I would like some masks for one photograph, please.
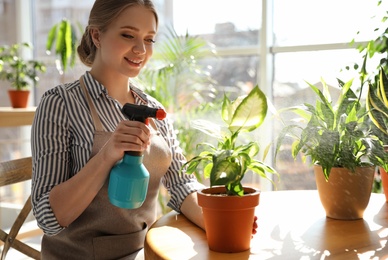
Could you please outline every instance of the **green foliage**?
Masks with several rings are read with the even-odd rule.
[[[52,26],[47,37],[46,44],[46,50],[47,54],[51,55],[51,50],[54,49],[56,55],[59,59],[57,65],[57,69],[61,75],[70,67],[74,67],[76,60],[76,49],[78,41],[76,30],[74,25],[67,19],[63,19],[57,23]]]
[[[284,109],[284,111],[291,111],[299,115],[307,125],[303,126],[296,124],[292,124],[284,127],[279,135],[275,153],[279,151],[283,142],[286,137],[291,137],[294,141],[292,145],[292,155],[295,159],[298,154],[302,154],[303,158],[310,157],[312,163],[321,165],[327,181],[329,178],[330,172],[332,167],[344,167],[354,171],[356,167],[360,166],[371,165],[381,166],[387,168],[388,157],[384,150],[383,144],[380,139],[372,133],[368,121],[368,113],[365,108],[351,88],[353,80],[346,82],[338,81],[341,88],[341,92],[336,103],[332,104],[330,92],[326,83],[322,80],[323,88],[323,92],[314,85],[307,83],[317,96],[317,100],[315,106],[307,103],[303,105]]]
[[[145,91],[163,103],[166,108],[170,111],[174,111],[174,113],[183,112],[187,109],[187,106],[192,107],[192,103],[196,104],[205,102],[213,97],[215,89],[211,85],[213,81],[205,66],[200,65],[199,61],[204,58],[214,53],[213,46],[200,37],[188,35],[180,36],[170,26],[162,36],[157,39],[153,56],[137,79],[145,86]]]
[[[207,70],[206,66],[199,64],[201,60],[209,55],[214,55],[213,46],[200,37],[187,35],[179,36],[172,27],[169,27],[157,40],[152,58],[137,79],[138,83],[143,86],[144,90],[162,103],[173,118],[174,127],[183,152],[187,158],[191,158],[196,151],[195,144],[199,137],[189,125],[191,119],[210,113],[217,102],[215,99],[215,88],[211,85],[214,83],[209,72]],[[196,177],[201,181],[201,176],[196,173]]]
[[[14,44],[10,46],[6,45],[0,46],[0,79],[5,80],[11,83],[11,86],[17,90],[24,90],[29,88],[33,84],[35,84],[39,81],[38,72],[45,72],[46,68],[44,64],[36,60],[24,60],[21,55],[22,48],[32,48],[32,45],[28,43],[22,43],[18,44]]]
[[[365,84],[369,85],[371,88],[375,88],[378,81],[379,74],[378,72],[380,67],[386,69],[388,65],[388,22],[388,11],[385,11],[385,15],[381,17],[372,17],[376,19],[380,19],[381,23],[377,28],[372,28],[374,33],[378,34],[375,38],[370,40],[365,44],[359,44],[357,48],[359,52],[362,56],[362,64],[355,63],[353,66],[354,70],[358,71],[359,76],[361,83],[361,88]],[[375,55],[380,58],[377,68],[370,71],[368,69],[369,60],[373,58]],[[350,43],[350,45],[355,45],[355,40],[354,38]],[[377,2],[377,6],[380,6],[382,1],[378,0]],[[350,66],[347,66],[346,69],[351,70]]]
[[[184,154],[187,158],[191,158],[197,150],[194,145],[199,137],[189,126],[190,119],[207,113],[213,109],[215,92],[215,88],[210,85],[213,81],[205,66],[200,66],[199,61],[210,54],[213,54],[212,46],[202,38],[188,35],[180,36],[170,26],[165,33],[161,32],[157,39],[152,59],[148,62],[146,66],[135,80],[138,86],[143,88],[145,92],[154,97],[162,103],[172,118],[177,137]],[[167,209],[164,205],[168,195],[163,192],[159,192],[159,203],[163,214],[167,213]],[[200,175],[196,174],[199,181],[201,181]]]
[[[222,129],[211,122],[206,120],[197,120],[193,122],[195,128],[210,136],[215,137],[218,141],[217,145],[206,143],[199,144],[204,150],[198,155],[189,160],[181,169],[186,169],[186,174],[193,174],[201,163],[206,164],[204,171],[204,177],[210,179],[210,186],[224,185],[229,195],[237,195],[242,196],[244,192],[241,182],[246,172],[250,170],[271,181],[265,173],[278,174],[273,168],[254,158],[259,152],[259,147],[258,143],[251,141],[247,143],[238,143],[238,141],[243,142],[239,139],[241,132],[250,132],[258,128],[263,122],[267,113],[267,100],[264,94],[256,84],[248,95],[239,97],[233,102],[225,95],[223,101],[221,115],[228,132],[223,132]]]
[[[369,112],[370,119],[373,123],[371,125],[373,133],[375,133],[386,145],[388,142],[388,138],[386,124],[386,116],[384,111],[386,106],[386,102],[381,103],[379,102],[385,99],[381,91],[388,91],[381,88],[382,73],[388,69],[388,12],[384,11],[382,16],[375,16],[371,19],[379,19],[380,22],[377,28],[372,28],[370,33],[374,33],[376,36],[365,44],[358,45],[357,48],[362,56],[362,64],[354,63],[353,68],[358,72],[361,83],[361,87],[368,86],[367,108]],[[370,68],[369,63],[373,57],[378,58],[379,62],[376,68]],[[377,3],[378,8],[380,8],[382,1],[378,0]],[[354,38],[350,45],[354,45],[355,41]],[[350,70],[349,65],[346,69]]]
[[[354,69],[358,73],[361,84],[360,83],[361,88],[368,86],[370,93],[377,93],[377,90],[380,79],[379,72],[380,68],[386,70],[388,65],[388,23],[387,9],[381,17],[377,15],[370,18],[373,19],[379,19],[379,25],[375,28],[370,28],[370,34],[377,35],[365,44],[363,43],[356,46],[358,51],[362,56],[362,61],[359,63],[354,63],[352,67],[347,65],[346,69],[349,70]],[[379,115],[373,115],[374,113],[378,114],[378,112],[374,112],[369,114],[371,116],[370,120],[375,121],[371,125],[373,133],[377,135],[384,143],[388,143],[388,135],[375,123],[377,122],[381,123],[384,118],[378,118],[378,122],[374,117]],[[374,68],[370,66],[370,59],[375,58],[379,59],[378,65]],[[377,6],[381,10],[381,0],[376,0]],[[355,38],[350,43],[351,46],[355,45]]]
[[[373,87],[370,82],[370,85],[366,101],[366,105],[368,110],[370,119],[374,124],[384,135],[388,135],[388,80],[387,75],[384,70],[384,68],[380,68],[379,79]]]
[[[200,132],[195,129],[191,127],[191,121],[200,118],[214,114],[215,109],[221,107],[221,100],[215,100],[212,102],[204,102],[204,103],[186,110],[180,111],[175,118],[174,122],[175,128],[179,142],[180,142],[180,146],[184,152],[185,158],[190,159],[200,152],[202,147],[196,147],[195,143],[196,144],[200,142],[211,142],[213,141],[210,136],[203,136]],[[204,182],[203,175],[198,172],[193,172],[198,180],[203,183]]]

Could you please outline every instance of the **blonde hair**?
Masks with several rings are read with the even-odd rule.
[[[96,48],[93,42],[90,32],[89,28],[96,28],[101,31],[105,31],[109,24],[117,18],[123,10],[129,7],[137,5],[143,6],[150,10],[154,13],[157,25],[158,23],[158,16],[156,10],[152,1],[150,0],[96,0],[90,12],[88,24],[82,37],[80,44],[77,49],[78,54],[80,59],[85,65],[90,67],[93,64],[96,52]]]

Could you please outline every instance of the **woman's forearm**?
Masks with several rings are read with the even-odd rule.
[[[197,199],[197,193],[195,192],[187,196],[185,200],[183,202],[181,208],[181,212],[192,222],[204,230],[206,230],[205,229],[202,212],[202,207],[198,206]]]
[[[104,161],[101,155],[97,154],[76,174],[68,180],[54,187],[51,191],[49,196],[50,204],[56,217],[58,222],[61,226],[66,227],[79,217],[92,201],[103,185],[113,165]]]

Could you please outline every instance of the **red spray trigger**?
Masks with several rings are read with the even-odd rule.
[[[157,120],[162,120],[167,116],[166,112],[162,109],[158,108],[154,108],[143,105],[137,105],[135,104],[127,103],[122,107],[122,112],[126,115],[129,120],[133,120],[143,122],[148,125],[148,119],[149,117],[159,119]]]
[[[158,109],[156,112],[156,119],[161,120],[163,120],[166,116],[167,115],[166,112],[162,109]]]

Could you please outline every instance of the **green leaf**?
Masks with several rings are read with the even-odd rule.
[[[67,24],[66,20],[62,20],[59,25],[59,27],[56,36],[56,45],[55,49],[56,53],[63,53],[64,48],[66,47],[65,40],[66,30]]]
[[[231,106],[231,102],[226,95],[224,95],[221,112],[221,115],[224,122],[228,125],[230,125],[232,119],[233,113],[233,107]]]
[[[249,132],[254,130],[260,126],[263,123],[267,113],[267,100],[264,94],[257,85],[256,85],[246,97],[241,100],[235,100],[239,104],[233,114],[232,119],[229,125],[230,131],[235,132],[240,130],[244,130]]]
[[[366,106],[369,113],[369,117],[376,127],[386,134],[388,135],[388,112],[387,97],[388,91],[386,86],[388,85],[388,80],[385,72],[383,68],[380,68],[379,81],[376,85],[370,83],[369,86],[368,95],[366,101]]]
[[[59,58],[61,67],[59,68],[60,72],[66,71],[69,66],[74,67],[76,61],[76,57],[77,37],[76,30],[69,20],[63,19],[56,24],[52,26],[47,37],[46,44],[46,50],[47,54],[51,54],[51,49],[55,46],[54,51],[55,49],[55,55]]]
[[[228,160],[222,160],[215,163],[214,162],[210,175],[210,186],[225,185],[226,185],[233,181],[237,177],[240,172],[241,167],[237,162],[233,162]]]
[[[57,28],[59,26],[55,25],[50,29],[46,43],[46,51],[50,52],[52,48],[52,46],[54,42],[55,36],[56,38]]]

